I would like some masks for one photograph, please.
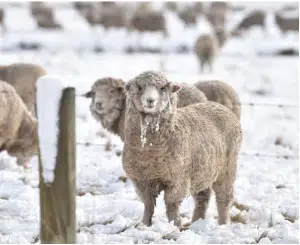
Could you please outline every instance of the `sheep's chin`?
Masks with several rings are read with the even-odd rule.
[[[153,115],[157,114],[157,111],[155,107],[145,107],[144,105],[143,110],[143,111],[145,114],[149,114]]]

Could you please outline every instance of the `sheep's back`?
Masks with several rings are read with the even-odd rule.
[[[195,84],[196,87],[204,93],[206,97],[209,101],[213,101],[221,104],[225,106],[234,112],[236,116],[240,119],[241,113],[241,102],[239,97],[236,91],[228,84],[217,80],[212,80],[214,81],[200,81]]]
[[[1,106],[0,113],[0,140],[2,145],[6,140],[14,138],[15,133],[16,134],[20,124],[23,114],[26,109],[26,107],[20,97],[16,92],[14,88],[9,84],[3,81],[0,81],[0,102]]]
[[[35,115],[35,93],[36,89],[35,85],[39,77],[44,75],[48,72],[41,67],[36,65],[30,64],[24,64],[17,63],[7,66],[6,73],[4,80],[6,81],[14,87],[21,98],[27,106],[30,111]]]
[[[203,102],[207,100],[206,97],[203,92],[199,90],[194,86],[189,85],[185,84],[180,84],[182,85],[182,89],[180,90],[178,94],[178,98],[177,107],[179,108],[184,107],[188,105],[198,103]]]

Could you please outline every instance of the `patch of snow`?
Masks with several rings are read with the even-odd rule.
[[[54,179],[54,173],[56,161],[58,140],[58,134],[59,112],[60,103],[62,94],[64,87],[63,82],[59,78],[47,75],[40,78],[37,83],[37,107],[38,127],[38,131],[40,150],[43,172],[43,178],[45,183],[50,184]]]

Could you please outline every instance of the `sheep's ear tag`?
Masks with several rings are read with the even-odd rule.
[[[171,91],[175,93],[176,92],[180,91],[182,88],[180,85],[173,84],[172,86],[171,84]]]
[[[92,91],[90,91],[82,95],[85,97],[88,98],[92,98],[94,96],[94,92]]]

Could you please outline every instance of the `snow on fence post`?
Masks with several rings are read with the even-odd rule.
[[[40,196],[40,242],[50,244],[57,243],[72,244],[76,243],[76,151],[75,128],[75,89],[71,87],[64,87],[60,80],[49,76],[46,76],[39,79],[37,86],[37,109],[38,123],[39,145],[39,156]]]

